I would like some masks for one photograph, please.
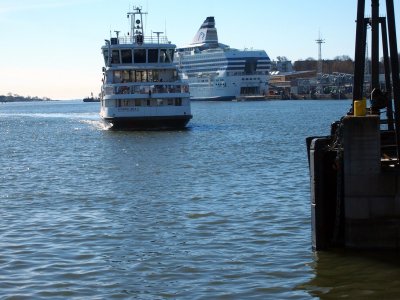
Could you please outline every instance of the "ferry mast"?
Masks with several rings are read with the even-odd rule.
[[[131,29],[130,36],[135,39],[133,40],[139,43],[143,43],[144,30],[143,25],[143,15],[148,13],[146,12],[142,12],[142,8],[137,6],[134,6],[132,12],[128,12],[127,14],[127,18],[131,18]]]

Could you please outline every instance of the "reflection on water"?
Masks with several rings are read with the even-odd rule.
[[[315,272],[315,277],[307,283],[298,287],[300,289],[305,289],[313,296],[322,299],[397,299],[400,295],[400,253],[381,251],[369,251],[345,250],[344,249],[324,252],[314,252],[314,262],[311,266]]]

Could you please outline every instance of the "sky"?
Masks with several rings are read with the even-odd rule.
[[[324,41],[322,48],[322,59],[332,59],[338,56],[346,55],[354,59],[354,53],[357,6],[357,0],[250,0],[246,1],[232,0],[205,0],[199,1],[177,0],[138,0],[134,1],[124,0],[0,0],[0,96],[9,93],[25,96],[48,97],[55,100],[82,99],[93,92],[96,96],[100,92],[103,62],[100,48],[109,37],[111,31],[120,30],[122,35],[130,31],[130,23],[126,16],[127,12],[132,10],[133,5],[142,7],[148,14],[144,21],[146,35],[153,31],[163,31],[167,33],[168,39],[179,47],[189,44],[205,18],[214,15],[220,42],[239,49],[249,48],[265,50],[272,60],[277,60],[277,56],[284,56],[293,62],[301,59],[318,58],[318,46],[315,40],[321,37]],[[400,1],[394,0],[396,13],[396,28],[400,23]],[[385,1],[381,0],[380,15],[386,15]],[[366,15],[370,15],[370,1],[366,1]]]

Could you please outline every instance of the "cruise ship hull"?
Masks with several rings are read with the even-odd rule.
[[[222,73],[221,76],[214,77],[209,83],[204,84],[201,78],[191,78],[188,80],[184,80],[190,85],[190,99],[194,101],[230,101],[248,96],[256,96],[261,97],[266,94],[266,85],[267,87],[266,78],[264,82],[260,80],[246,81],[246,86],[244,86],[242,78],[246,78],[246,76],[241,77],[235,76],[227,77],[225,73]],[[221,81],[225,83],[222,85],[215,84]],[[261,76],[257,76],[257,78],[261,78]]]
[[[103,118],[105,122],[112,124],[111,130],[160,130],[171,129],[169,130],[178,129],[184,129],[192,117],[191,115],[183,116],[179,115],[177,116],[173,116],[135,117],[121,117]]]

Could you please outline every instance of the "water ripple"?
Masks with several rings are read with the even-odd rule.
[[[0,142],[2,146],[0,184],[0,299],[234,299],[305,299],[328,293],[333,289],[323,262],[317,267],[311,248],[308,166],[304,143],[305,136],[321,134],[321,127],[328,131],[331,120],[348,109],[343,102],[310,102],[194,103],[190,130],[166,132],[111,132],[98,119],[98,106],[72,102],[2,105],[0,113]],[[321,109],[330,117],[329,121],[321,117]]]

